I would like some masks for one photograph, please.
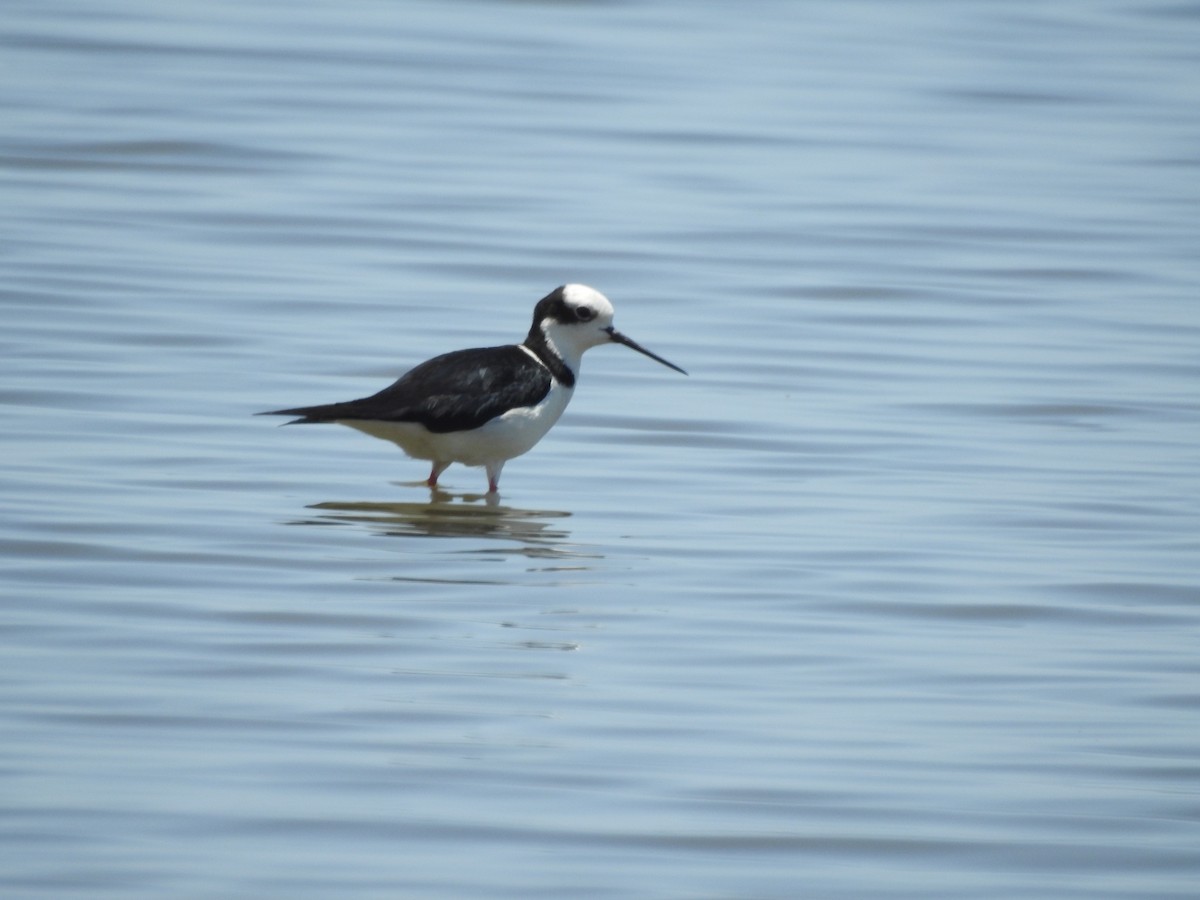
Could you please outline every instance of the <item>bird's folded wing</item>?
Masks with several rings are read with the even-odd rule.
[[[293,415],[298,423],[362,420],[418,423],[436,433],[474,429],[512,408],[537,405],[551,389],[551,376],[547,368],[517,345],[506,346],[449,352],[420,364],[384,390],[362,399],[318,406],[279,410],[264,414]]]

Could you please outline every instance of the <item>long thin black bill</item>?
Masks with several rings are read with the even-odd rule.
[[[688,374],[685,370],[648,350],[640,345],[611,326],[605,329],[613,341],[624,345],[660,363],[669,368],[686,375]]]

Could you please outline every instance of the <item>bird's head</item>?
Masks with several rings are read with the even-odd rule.
[[[567,284],[556,289],[539,301],[535,308],[532,326],[527,343],[542,340],[558,353],[572,370],[577,370],[579,359],[588,348],[607,343],[622,344],[676,371],[687,374],[683,369],[654,354],[614,328],[612,324],[614,309],[608,298],[595,289],[579,284]]]

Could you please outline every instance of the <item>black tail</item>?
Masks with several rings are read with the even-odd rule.
[[[285,409],[256,413],[255,415],[267,416],[280,415],[297,417],[290,421],[282,424],[305,424],[331,422],[345,417],[346,407],[350,404],[342,403],[335,403],[320,406]]]

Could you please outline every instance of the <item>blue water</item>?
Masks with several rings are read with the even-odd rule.
[[[855,3],[211,2],[10,2],[0,25],[0,396],[6,425],[0,433],[0,892],[9,897],[1194,898],[1200,878],[1200,154],[1200,7],[1193,3]],[[572,408],[539,447],[506,466],[499,502],[485,503],[482,471],[451,467],[441,497],[420,486],[426,466],[347,428],[277,428],[254,411],[365,396],[436,352],[519,340],[538,297],[568,280],[592,284],[614,300],[617,327],[692,373],[687,379],[618,346],[589,351]]]

